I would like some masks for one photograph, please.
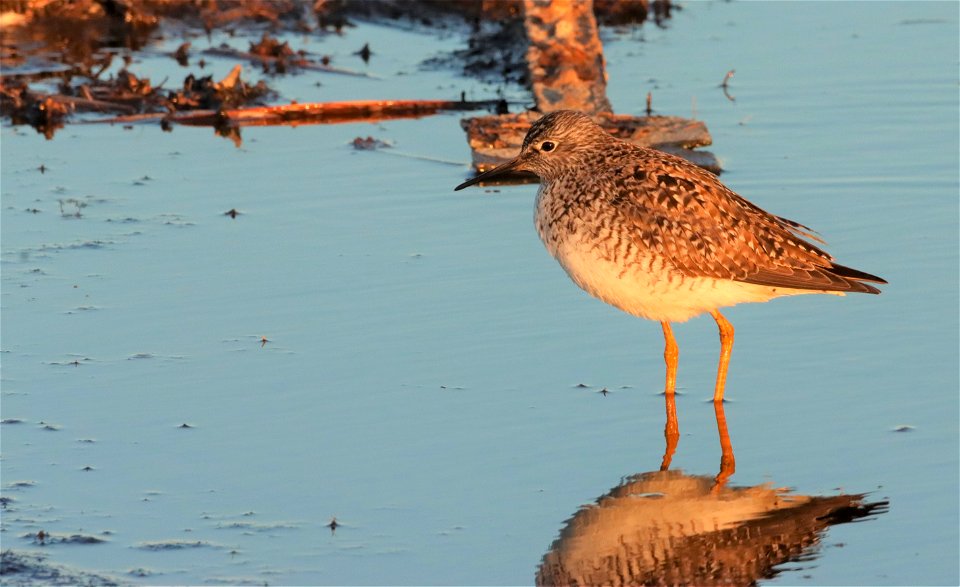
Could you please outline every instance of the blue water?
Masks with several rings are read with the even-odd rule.
[[[3,548],[45,551],[54,563],[109,573],[134,583],[379,584],[527,584],[568,518],[629,476],[658,469],[663,450],[662,338],[659,326],[626,316],[579,291],[542,249],[531,224],[534,186],[451,192],[468,174],[469,150],[455,113],[417,120],[289,128],[245,128],[240,149],[206,129],[69,125],[49,141],[25,127],[2,128],[2,489],[14,501],[2,512]],[[737,329],[726,411],[737,466],[731,484],[787,486],[804,495],[870,492],[869,500],[890,500],[889,511],[862,522],[830,527],[809,562],[794,563],[767,584],[957,584],[959,580],[958,337],[958,5],[954,3],[692,3],[675,12],[668,28],[604,29],[610,99],[618,113],[641,114],[649,90],[658,113],[702,118],[711,131],[727,184],[761,207],[816,228],[840,261],[888,279],[882,296],[807,297],[736,307],[727,314]],[[349,54],[370,40],[376,80],[310,74],[270,79],[286,100],[490,96],[496,88],[417,64],[434,54],[462,46],[464,39],[361,24],[340,37],[290,39],[360,70]],[[678,404],[681,438],[672,466],[693,475],[716,475],[721,460],[711,396],[718,344],[713,320],[701,318],[675,328],[681,351]],[[180,42],[172,38],[133,66],[153,79],[186,75],[161,53]],[[99,545],[37,544],[26,536],[42,529],[55,535],[88,534],[107,539]],[[393,149],[359,153],[348,142],[369,135],[394,143]],[[198,547],[157,550],[151,544],[183,540]],[[731,68],[730,101],[717,86]],[[215,74],[226,74],[233,62],[212,60]]]

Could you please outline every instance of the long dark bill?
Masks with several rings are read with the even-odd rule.
[[[518,157],[480,174],[471,179],[464,182],[454,188],[454,191],[458,191],[484,181],[508,174],[516,170],[519,164],[520,158]]]

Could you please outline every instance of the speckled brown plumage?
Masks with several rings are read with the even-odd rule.
[[[549,138],[560,144],[553,152],[560,163],[545,163],[533,171],[543,175],[542,204],[550,207],[537,216],[548,225],[541,229],[553,239],[564,239],[583,226],[569,220],[593,216],[597,220],[596,233],[608,228],[616,240],[605,247],[620,261],[630,263],[641,249],[659,255],[685,276],[718,278],[772,286],[826,291],[879,293],[877,289],[861,281],[865,280],[883,283],[882,279],[836,264],[832,256],[804,238],[815,238],[807,227],[763,211],[722,184],[716,176],[676,156],[615,139],[582,114],[566,111],[542,117],[530,130],[524,142],[524,150]],[[564,160],[562,150],[571,141],[575,143]],[[618,250],[635,254],[617,255]]]
[[[721,326],[722,352],[715,399],[720,399],[734,330],[718,312],[718,308],[745,302],[760,302],[781,296],[808,293],[880,293],[877,288],[864,282],[885,283],[881,278],[837,264],[810,229],[800,224],[766,212],[723,185],[716,176],[680,158],[656,150],[640,147],[613,137],[582,113],[558,110],[541,118],[531,126],[517,158],[458,186],[457,190],[491,177],[518,170],[532,171],[542,179],[536,205],[535,227],[549,252],[558,260],[573,280],[588,293],[629,313],[662,322],[667,344],[667,392],[673,392],[671,373],[676,367],[676,351],[669,325],[709,311]]]

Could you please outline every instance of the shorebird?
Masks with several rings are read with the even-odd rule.
[[[716,176],[681,158],[615,138],[584,114],[564,109],[545,115],[534,123],[526,135],[518,156],[455,187],[455,191],[511,172],[528,171],[538,175],[541,183],[536,200],[535,225],[543,244],[577,285],[593,296],[632,315],[661,322],[665,341],[666,395],[674,395],[679,351],[670,325],[709,312],[719,327],[721,348],[713,402],[722,402],[735,329],[718,309],[746,302],[764,302],[777,297],[813,293],[843,295],[848,292],[877,294],[881,292],[869,283],[887,283],[882,278],[838,264],[821,247],[823,241],[802,224],[768,213],[723,185]]]

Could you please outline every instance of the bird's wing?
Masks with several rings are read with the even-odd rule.
[[[803,225],[768,213],[727,188],[713,175],[681,159],[654,151],[644,150],[641,160],[607,170],[620,179],[617,192],[611,194],[609,200],[633,229],[633,238],[638,246],[655,251],[665,257],[684,275],[699,277],[710,277],[785,288],[826,291],[878,293],[877,289],[861,281],[885,282],[878,277],[836,264],[832,256],[803,237],[823,242]]]

